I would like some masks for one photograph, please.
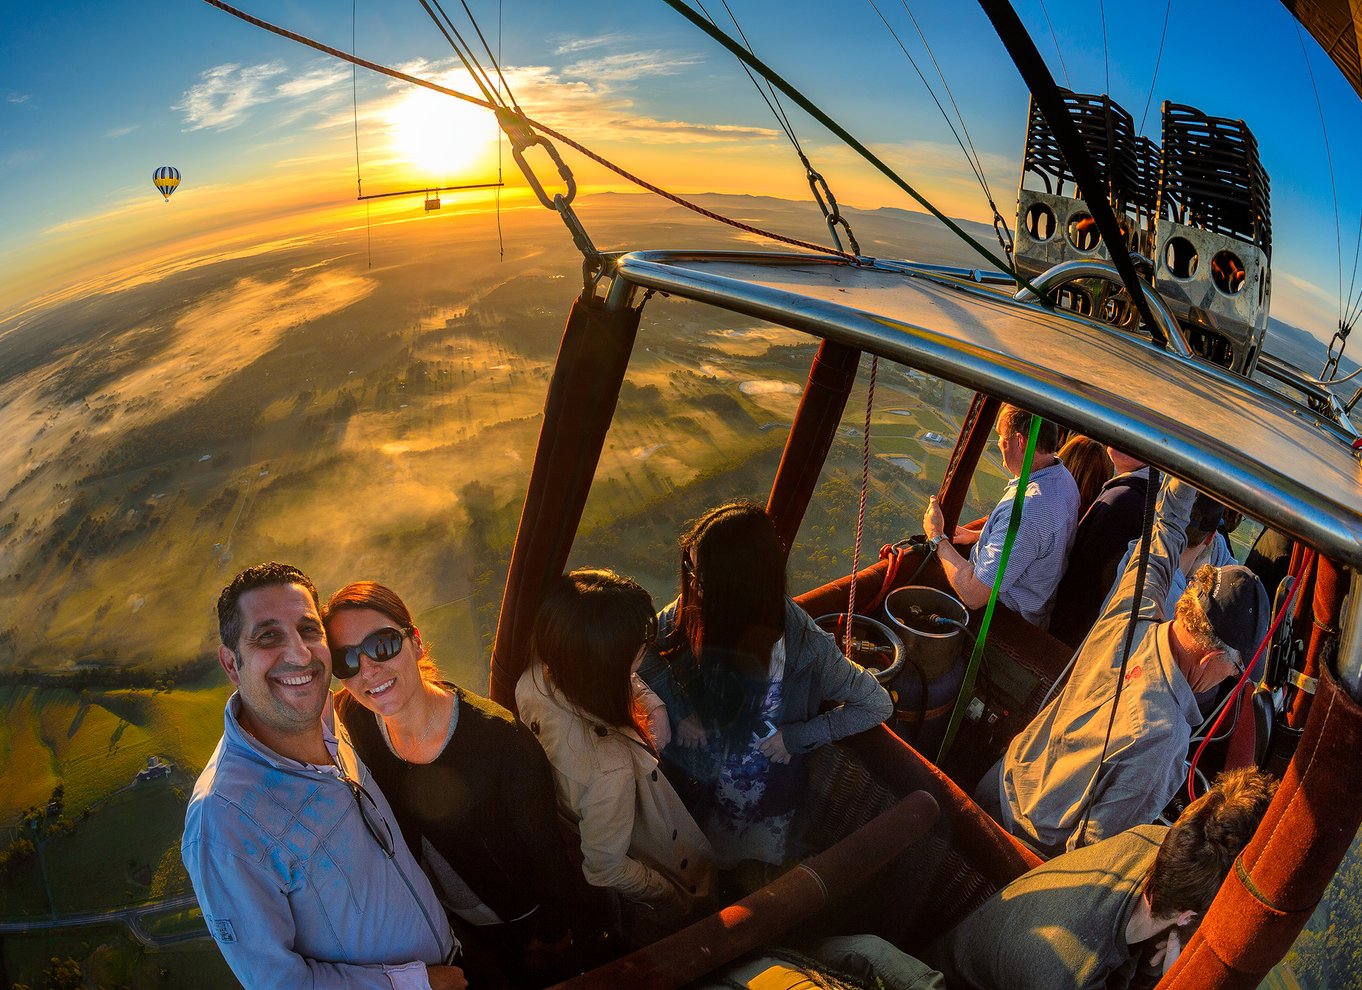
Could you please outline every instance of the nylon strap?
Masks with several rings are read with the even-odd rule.
[[[953,711],[935,763],[939,768],[950,749],[971,697],[984,651],[992,618],[1014,542],[1021,523],[1023,507],[1041,423],[1040,415],[1032,414],[1031,424],[1023,461],[1012,503],[1008,524],[993,585]]]

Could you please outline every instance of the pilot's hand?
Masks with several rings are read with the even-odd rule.
[[[462,969],[456,966],[434,965],[427,965],[427,977],[432,990],[467,990],[469,985]]]
[[[681,720],[678,724],[674,741],[685,749],[704,748],[708,743],[708,737],[698,718],[692,714]]]

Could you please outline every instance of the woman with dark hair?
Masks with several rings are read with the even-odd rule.
[[[790,829],[801,790],[802,756],[821,746],[878,725],[892,713],[892,701],[873,675],[844,656],[835,641],[785,594],[785,554],[769,515],[756,504],[739,500],[703,514],[680,538],[681,595],[660,614],[659,650],[646,656],[640,672],[664,703],[672,725],[671,742],[661,755],[684,782],[689,805],[715,850],[720,867],[734,868],[747,861],[778,866],[792,856]],[[823,712],[825,702],[838,704]]]
[[[1104,445],[1088,437],[1076,434],[1071,436],[1060,448],[1056,455],[1069,471],[1078,487],[1079,497],[1078,516],[1080,520],[1099,495],[1103,487],[1114,475],[1114,465]]]
[[[374,582],[356,582],[339,589],[327,602],[324,619],[335,673],[345,689],[335,694],[335,711],[340,723],[392,806],[407,843],[428,874],[467,949],[485,954],[514,987],[543,986],[563,977],[573,939],[570,929],[584,892],[564,846],[553,799],[551,770],[533,736],[503,706],[442,680],[408,608],[396,593]]]
[[[656,621],[650,597],[639,585],[608,570],[576,570],[552,583],[536,619],[531,642],[531,663],[519,680],[515,697],[522,718],[541,743],[551,763],[560,810],[579,828],[584,876],[594,886],[613,890],[635,908],[630,919],[640,940],[676,927],[701,906],[713,888],[713,865],[710,847],[665,776],[660,773],[648,723],[649,711],[661,705],[633,672],[656,634]]]

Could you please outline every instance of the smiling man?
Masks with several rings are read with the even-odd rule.
[[[240,572],[218,597],[219,661],[237,690],[227,702],[223,736],[195,786],[186,815],[182,855],[209,930],[237,978],[248,988],[316,986],[394,990],[461,990],[467,985],[460,968],[444,964],[458,947],[437,898],[404,843],[390,807],[347,742],[338,740],[321,719],[328,702],[331,667],[315,586],[296,567],[268,562]]]

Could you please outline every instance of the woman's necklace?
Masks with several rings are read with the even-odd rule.
[[[410,737],[411,742],[399,742],[399,736],[392,725],[385,720],[386,727],[395,752],[405,762],[427,762],[420,758],[425,755],[421,747],[425,740],[429,739],[432,730],[439,721],[444,705],[444,696],[440,695],[434,703],[429,717],[421,729]],[[410,756],[404,755],[403,750],[410,752]]]

